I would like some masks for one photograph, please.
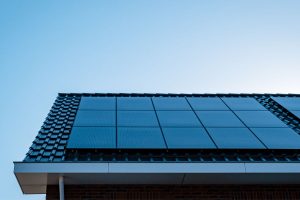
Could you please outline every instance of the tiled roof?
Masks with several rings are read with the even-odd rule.
[[[154,94],[142,93],[144,94],[133,93],[129,94],[121,93],[60,93],[50,111],[45,121],[28,152],[23,162],[63,162],[86,161],[95,161],[99,162],[104,161],[124,161],[128,162],[132,161],[153,162],[232,162],[242,161],[249,162],[261,161],[300,162],[300,150],[272,150],[268,149],[259,151],[255,150],[200,150],[196,151],[184,150],[179,151],[161,150],[159,151],[155,150],[151,151],[139,150],[130,151],[112,150],[71,150],[66,148],[71,131],[80,102],[82,96],[108,96],[125,97],[129,96],[138,97],[160,97],[158,96],[186,97],[253,97],[259,102],[268,110],[274,114],[297,133],[300,134],[300,119],[291,112],[283,107],[271,98],[272,96],[281,97],[300,97],[300,94],[159,94],[161,93]]]

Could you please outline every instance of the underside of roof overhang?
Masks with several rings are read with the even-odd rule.
[[[181,185],[186,184],[300,184],[300,163],[275,163],[271,162],[265,163],[245,163],[241,162],[231,163],[143,163],[112,163],[80,162],[42,163],[14,162],[14,172],[24,194],[41,194],[46,193],[47,185],[58,185],[59,176],[64,176],[64,181],[65,185],[96,184],[177,184]]]

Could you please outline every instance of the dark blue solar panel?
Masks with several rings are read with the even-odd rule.
[[[85,109],[86,110],[115,110],[116,108],[116,98],[114,97],[81,97],[79,108],[81,110]]]
[[[267,111],[235,111],[235,112],[244,123],[249,127],[287,127],[287,125],[285,124],[273,114],[271,112]]]
[[[116,122],[115,111],[95,111],[83,110],[79,110],[76,115],[75,121],[73,126],[116,126]]]
[[[196,111],[197,114],[201,121],[205,127],[244,127],[243,123],[238,119],[232,111]]]
[[[268,148],[273,149],[300,149],[300,135],[293,131],[292,129],[288,128],[253,128],[251,129],[256,135]]]
[[[165,137],[167,144],[168,148],[180,149],[211,148],[216,148],[214,144],[204,129],[205,128],[163,128],[163,133]]]
[[[116,128],[114,127],[73,127],[70,137],[68,141],[67,148],[75,148],[79,149],[86,148],[92,149],[90,148],[104,148],[102,149],[111,148],[116,148]]]
[[[118,110],[154,110],[152,102],[150,97],[118,97],[117,100],[117,104]]]
[[[222,100],[228,105],[231,110],[266,110],[266,108],[260,104],[257,100],[251,97],[223,97]]]
[[[191,108],[190,106],[184,97],[154,97],[153,100],[154,105],[156,110],[191,110]]]
[[[300,110],[300,97],[272,97],[272,99],[273,99],[282,106],[289,110]]]
[[[172,127],[201,127],[201,123],[199,121],[193,111],[157,111],[158,118],[160,123],[162,127],[167,127],[165,126]]]
[[[117,120],[118,126],[159,126],[158,121],[156,115],[154,111],[118,111],[117,116]]]
[[[191,97],[187,98],[189,102],[194,110],[229,110],[229,109],[223,102],[219,97]]]
[[[141,128],[133,127],[119,127],[118,130],[118,148],[129,149],[137,149],[135,148],[144,149],[154,149],[152,148],[159,149],[165,149],[166,147],[160,128],[153,128],[145,127]]]
[[[207,130],[212,138],[215,142],[218,147],[219,148],[240,149],[261,149],[265,148],[264,146],[251,131],[247,128],[208,128]]]

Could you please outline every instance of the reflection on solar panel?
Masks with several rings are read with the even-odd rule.
[[[212,149],[216,148],[225,149],[260,149],[269,148],[273,149],[284,148],[289,149],[300,148],[299,135],[295,132],[285,123],[253,97],[220,97],[216,96],[212,97],[171,97],[167,96],[153,97],[140,96],[136,97],[115,97],[82,97],[77,112],[67,147],[71,149],[92,148],[149,149]],[[299,98],[272,97],[285,108],[294,109],[289,111],[300,118],[300,107]]]

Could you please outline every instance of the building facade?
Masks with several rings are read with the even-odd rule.
[[[51,200],[64,199],[68,200],[129,199],[300,199],[300,95],[296,94],[160,94],[62,93],[57,98],[37,136],[23,161],[14,163],[14,172],[24,194],[46,194],[46,199]]]

